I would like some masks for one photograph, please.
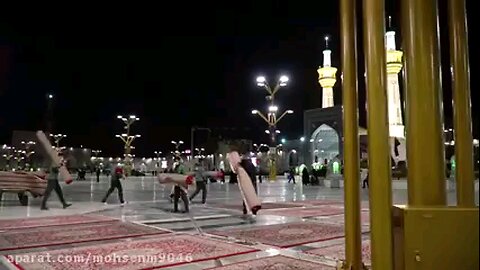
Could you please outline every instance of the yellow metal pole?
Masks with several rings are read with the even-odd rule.
[[[368,125],[368,148],[370,191],[370,217],[371,239],[372,269],[385,270],[393,269],[393,239],[391,222],[392,218],[392,199],[390,154],[389,139],[388,110],[385,39],[385,5],[384,0],[363,0],[363,7],[364,43],[366,70],[367,101],[368,107],[367,117]]]
[[[359,175],[360,171],[359,160],[358,114],[358,108],[357,104],[358,100],[357,93],[358,89],[357,74],[356,7],[356,0],[340,0],[340,7],[341,29],[341,55],[343,79],[342,78],[343,114],[344,156],[344,180],[345,214],[345,240],[346,260],[344,269],[362,269],[361,236],[360,211],[360,196]]]
[[[450,46],[450,54],[452,69],[452,85],[454,105],[453,107],[454,115],[455,145],[456,170],[455,177],[456,182],[457,202],[457,206],[470,207],[475,206],[474,195],[473,153],[473,142],[472,129],[469,68],[467,26],[466,11],[465,0],[448,0],[448,7],[449,26]]]
[[[407,156],[408,168],[408,204],[416,206],[446,206],[446,184],[444,144],[443,135],[443,113],[440,71],[438,19],[438,13],[437,0],[402,0],[402,33],[405,58],[406,127]]]

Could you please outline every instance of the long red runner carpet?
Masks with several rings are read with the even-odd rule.
[[[10,219],[0,219],[0,230],[17,229],[29,228],[38,227],[43,227],[58,226],[70,224],[80,224],[101,222],[110,221],[114,221],[115,219],[103,216],[97,215],[67,215],[63,216],[56,216],[44,217],[32,218]]]
[[[274,209],[291,208],[295,208],[303,206],[300,204],[295,204],[284,202],[264,202],[260,211],[268,209]],[[217,208],[221,208],[237,210],[241,211],[243,208],[241,200],[240,203],[236,204],[231,204],[215,203],[209,204],[209,206]]]
[[[189,235],[172,235],[174,234],[157,237],[148,237],[147,239],[117,242],[92,246],[80,247],[43,252],[38,252],[14,255],[12,256],[6,255],[5,257],[20,270],[62,270],[66,269],[85,270],[131,270],[160,268],[188,263],[215,259],[252,252],[257,250],[246,246],[214,240],[205,237]],[[23,258],[36,258],[36,260],[28,262],[22,261]],[[41,261],[39,259],[47,256],[47,252],[50,259]]]
[[[344,235],[344,231],[343,226],[329,224],[325,224],[309,222],[295,222],[293,223],[280,224],[261,226],[244,229],[237,229],[218,231],[211,231],[210,234],[232,237],[251,242],[259,242],[264,244],[282,247],[288,247],[343,237]]]
[[[301,200],[289,202],[292,204],[299,204],[304,206],[315,205],[343,205],[343,201],[331,200],[316,199],[313,199],[309,200]]]
[[[329,223],[343,225],[345,224],[345,217],[342,213],[342,215],[337,215],[325,217],[321,219],[323,221]],[[362,211],[361,214],[361,224],[364,226],[369,226],[370,222],[370,215],[369,211]]]
[[[261,215],[274,215],[294,217],[300,217],[305,218],[303,217],[325,216],[338,215],[343,214],[344,210],[341,208],[328,205],[322,205],[322,206],[299,208],[277,209],[267,210],[258,212]]]
[[[268,257],[236,263],[220,267],[214,268],[210,268],[217,270],[246,270],[244,269],[253,270],[276,269],[309,270],[313,269],[318,270],[331,270],[336,268],[322,264],[294,258],[278,255],[276,256]]]
[[[12,231],[7,231],[0,234],[0,251],[18,249],[50,246],[54,245],[74,243],[113,239],[156,234],[170,233],[168,231],[162,230],[156,228],[124,222],[117,221],[115,222],[106,222],[87,224],[67,225],[63,226],[45,227]]]
[[[344,260],[345,258],[345,248],[344,244],[338,244],[336,245],[328,246],[309,250],[304,252],[311,254],[324,257],[327,258],[337,260]],[[372,264],[371,263],[371,259],[370,240],[365,240],[363,241],[362,242],[362,252],[363,262],[368,265]]]

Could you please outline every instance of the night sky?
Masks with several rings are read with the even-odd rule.
[[[254,139],[256,143],[267,142],[264,121],[251,115],[251,109],[266,110],[265,91],[255,86],[255,76],[264,74],[272,85],[282,73],[291,77],[288,87],[281,89],[277,97],[280,110],[293,109],[295,113],[284,118],[279,125],[283,137],[293,139],[303,135],[303,110],[321,107],[321,89],[318,83],[317,67],[321,64],[325,34],[331,37],[330,47],[333,51],[333,64],[339,68],[339,34],[338,1],[240,1],[236,4],[217,2],[208,5],[205,0],[194,4],[182,1],[154,6],[68,6],[16,8],[2,8],[0,14],[0,143],[10,143],[12,130],[33,130],[45,128],[46,96],[51,92],[54,96],[54,132],[69,134],[64,143],[68,146],[82,146],[103,150],[105,154],[120,155],[124,147],[114,135],[122,132],[122,125],[115,115],[135,114],[142,120],[132,126],[133,131],[144,136],[134,143],[137,154],[152,155],[154,150],[171,151],[170,140],[190,140],[190,127],[194,125],[212,128],[214,135],[221,134]],[[472,34],[478,32],[478,26],[469,16],[471,82],[475,135],[478,139],[478,76],[479,64],[473,59],[479,59],[477,49],[480,45]],[[448,68],[448,36],[445,21],[446,1],[440,1],[442,38],[444,102],[446,126],[451,126],[451,89]],[[387,1],[387,15],[393,15],[393,26],[397,32],[397,45],[400,46],[399,1]],[[335,100],[337,104],[341,102],[340,82],[336,81]],[[364,81],[359,81],[360,102],[365,100]],[[365,126],[364,104],[360,108],[360,125]],[[363,49],[359,48],[360,62]]]

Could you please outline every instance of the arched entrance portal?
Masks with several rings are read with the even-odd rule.
[[[288,164],[289,168],[295,167],[298,166],[298,156],[296,150],[293,150],[289,152],[288,157]]]
[[[339,155],[339,137],[337,131],[333,129],[333,128],[326,124],[323,124],[313,132],[310,140],[310,144],[312,157],[312,162],[322,162],[325,158],[329,161],[333,159]]]

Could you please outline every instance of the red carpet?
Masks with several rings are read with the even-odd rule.
[[[335,245],[319,248],[306,251],[306,253],[310,253],[311,254],[325,257],[331,259],[338,260],[336,259],[343,260],[345,259],[345,249],[344,244],[337,244],[339,245]],[[371,265],[370,240],[365,240],[363,241],[362,242],[362,252],[363,262],[368,265]]]
[[[210,268],[217,270],[251,270],[280,269],[309,270],[313,269],[318,270],[331,270],[336,268],[332,267],[326,265],[288,257],[280,255],[276,256],[268,257],[236,263],[220,267],[214,268]]]
[[[315,200],[314,200],[294,201],[290,203],[297,205],[300,204],[305,206],[314,205],[312,206],[329,205],[344,208],[344,201],[331,200],[327,200],[317,199]],[[369,210],[369,202],[367,201],[361,201],[361,209],[364,210]]]
[[[326,218],[322,218],[322,221],[335,224],[344,225],[345,221],[345,217],[343,214],[341,215],[330,216]],[[362,211],[361,214],[361,222],[362,226],[369,226],[370,222],[370,216],[369,211]]]
[[[42,247],[54,245],[73,243],[112,239],[122,238],[155,234],[161,234],[168,233],[168,231],[161,230],[150,227],[124,222],[102,222],[98,223],[60,226],[47,227],[10,231],[0,233],[0,251],[5,250],[21,249],[25,248]]]
[[[7,229],[21,229],[25,228],[57,226],[71,224],[80,224],[100,222],[110,221],[114,221],[115,219],[98,215],[68,215],[64,216],[58,216],[44,217],[34,218],[12,219],[0,219],[0,230]]]
[[[343,205],[344,203],[343,201],[331,200],[315,199],[311,199],[313,200],[305,200],[301,201],[301,200],[291,202],[291,203],[296,204],[300,204],[305,206],[312,205]]]
[[[27,270],[31,269],[54,270],[72,269],[79,270],[131,270],[160,268],[192,262],[208,260],[252,252],[257,250],[248,247],[236,244],[232,244],[198,236],[186,235],[172,235],[157,236],[146,239],[129,241],[120,241],[115,243],[101,244],[93,246],[80,247],[48,251],[51,260],[43,262],[39,260],[29,263],[14,262],[18,269]],[[33,253],[19,254],[19,256],[30,258],[39,258],[46,255],[46,252],[35,252]],[[11,261],[16,257],[6,255],[7,259]],[[69,260],[66,258],[76,258],[76,260]]]
[[[219,231],[213,231],[208,233],[219,235],[232,237],[251,242],[259,242],[264,244],[282,247],[288,247],[300,245],[308,243],[322,241],[342,237],[344,236],[343,226],[329,224],[325,224],[306,222],[297,222],[293,223],[260,226],[246,229],[238,229]]]
[[[284,202],[286,203],[280,202],[276,203],[272,202],[264,202],[260,211],[267,209],[274,209],[289,208],[293,208],[300,207],[303,205],[299,204],[295,204]],[[242,211],[243,209],[242,203],[241,201],[237,204],[225,204],[215,203],[209,204],[209,206],[219,208],[223,208],[237,210]]]
[[[301,208],[279,209],[260,211],[259,214],[262,215],[274,215],[294,217],[303,217],[326,216],[336,215],[343,214],[344,211],[341,208],[328,205],[321,206]]]

